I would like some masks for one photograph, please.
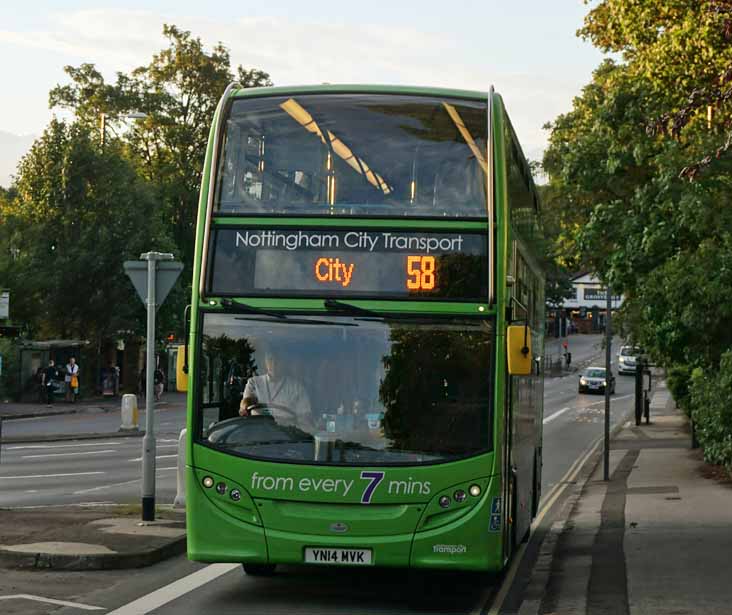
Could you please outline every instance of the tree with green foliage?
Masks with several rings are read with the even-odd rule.
[[[118,337],[120,331],[140,331],[142,306],[123,270],[123,260],[139,258],[141,252],[153,248],[163,251],[175,251],[175,246],[166,231],[153,193],[123,154],[122,148],[114,143],[102,151],[95,136],[81,123],[68,124],[54,119],[19,164],[15,198],[1,203],[2,231],[13,251],[12,259],[0,261],[0,276],[13,291],[13,312],[21,315],[36,337],[48,337],[90,339],[98,350],[103,340]]]
[[[229,50],[219,42],[208,53],[200,39],[173,25],[165,25],[162,32],[168,41],[168,47],[155,54],[148,65],[137,68],[129,74],[118,73],[115,84],[108,84],[93,64],[84,64],[79,67],[65,67],[71,83],[54,87],[49,97],[51,107],[71,109],[79,121],[90,127],[98,125],[103,113],[110,135],[117,136],[125,142],[130,157],[142,174],[153,186],[166,221],[189,273],[192,265],[195,237],[195,227],[202,170],[210,128],[216,106],[227,85],[236,80],[244,87],[259,87],[272,85],[269,75],[261,70],[238,67],[236,76],[232,71]],[[129,131],[123,133],[122,126],[128,116],[134,113],[145,114],[145,118],[135,121]]]
[[[195,228],[202,171],[210,129],[216,107],[227,85],[236,80],[243,87],[261,87],[273,85],[268,74],[258,69],[245,69],[240,65],[233,73],[228,49],[219,42],[208,52],[200,39],[173,25],[164,25],[163,32],[169,45],[153,56],[149,64],[139,67],[128,74],[118,73],[114,83],[107,83],[93,63],[76,67],[68,66],[64,69],[72,82],[52,89],[49,96],[50,106],[72,110],[77,121],[93,133],[102,124],[100,140],[116,145],[150,187],[162,223],[172,238],[185,267],[179,284],[173,289],[160,311],[161,328],[183,332],[182,310],[189,301],[195,243]]]
[[[682,366],[674,371],[674,388],[681,392],[691,390],[691,411],[694,416],[715,385],[726,382],[732,363],[724,359],[732,346],[731,316],[728,292],[732,285],[732,173],[732,163],[726,155],[730,146],[732,83],[732,2],[725,0],[663,2],[659,1],[602,0],[589,13],[580,34],[605,51],[622,54],[622,61],[605,60],[569,111],[550,124],[550,143],[543,160],[553,193],[565,203],[562,225],[577,230],[564,246],[566,257],[582,263],[627,297],[621,313],[621,324],[632,339],[644,345],[661,366]],[[700,430],[704,450],[732,450],[720,445],[720,434],[732,433],[720,417],[715,428]],[[713,454],[710,458],[732,464],[732,454]],[[678,380],[696,369],[693,385]],[[732,406],[732,391],[725,391],[727,401]]]

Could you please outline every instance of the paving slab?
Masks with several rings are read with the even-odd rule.
[[[0,568],[40,568],[64,570],[93,570],[135,568],[152,564],[185,551],[185,521],[182,513],[171,510],[160,511],[155,522],[142,522],[135,508],[106,506],[97,508],[68,506],[37,510],[0,510]]]
[[[580,496],[571,508],[558,539],[543,597],[538,599],[536,586],[520,610],[521,615],[564,613],[639,615],[725,615],[732,612],[732,584],[728,573],[732,546],[732,479],[727,471],[705,464],[700,451],[692,449],[688,420],[675,406],[663,382],[654,382],[655,390],[651,405],[651,425],[637,426],[629,421],[612,441],[610,482],[603,481],[601,459],[582,487]]]

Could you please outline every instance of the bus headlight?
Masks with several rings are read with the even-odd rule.
[[[214,479],[213,478],[209,476],[205,476],[202,481],[203,486],[206,488],[210,488],[212,487],[214,483]]]
[[[233,501],[239,501],[241,498],[241,492],[237,489],[232,489],[230,493],[230,496]]]
[[[222,482],[220,482],[216,484],[216,490],[220,495],[224,495],[227,491],[227,487],[226,483]]]
[[[439,498],[439,503],[440,507],[445,508],[449,507],[450,503],[450,499],[449,496],[444,495]]]
[[[479,485],[475,484],[474,484],[470,486],[469,491],[470,495],[474,497],[478,497],[481,493],[481,489]]]
[[[467,497],[467,495],[465,491],[461,489],[457,490],[453,495],[454,500],[458,503],[462,503]]]

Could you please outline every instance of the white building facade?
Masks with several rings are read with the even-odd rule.
[[[573,293],[570,297],[565,299],[562,306],[567,309],[574,310],[598,308],[604,311],[607,303],[606,294],[606,289],[597,277],[591,274],[585,273],[572,279]],[[611,309],[616,310],[622,305],[623,299],[623,295],[615,295],[611,297]]]

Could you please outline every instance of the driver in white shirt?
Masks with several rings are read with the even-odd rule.
[[[264,361],[267,373],[249,378],[245,387],[240,405],[239,414],[243,416],[256,415],[268,413],[281,425],[292,425],[313,434],[314,429],[309,398],[304,386],[297,380],[283,372],[281,361],[271,349],[266,349]]]

